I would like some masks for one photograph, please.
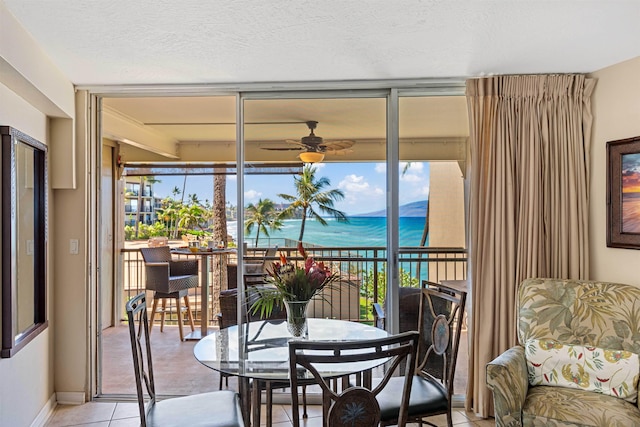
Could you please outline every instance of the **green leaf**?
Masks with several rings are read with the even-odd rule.
[[[617,336],[624,339],[625,338],[629,337],[631,333],[631,330],[625,321],[615,320],[613,322],[614,329]]]

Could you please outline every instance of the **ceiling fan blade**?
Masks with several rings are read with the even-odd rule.
[[[351,148],[356,142],[352,140],[335,140],[333,141],[326,141],[321,144],[321,147],[328,151],[332,151],[345,150]]]
[[[303,150],[303,147],[295,147],[291,146],[289,147],[261,147],[259,148],[265,150],[278,151],[299,151]]]
[[[332,156],[344,156],[347,154],[353,153],[355,151],[352,149],[343,149],[337,150],[327,149],[325,152],[325,154]]]

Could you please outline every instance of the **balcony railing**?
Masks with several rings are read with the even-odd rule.
[[[331,287],[324,296],[311,303],[308,315],[315,317],[328,317],[363,322],[374,322],[371,306],[375,303],[383,303],[386,294],[387,250],[383,247],[312,247],[307,249],[308,254],[330,266],[333,271],[340,271],[340,279],[336,286]],[[438,282],[445,280],[465,280],[467,276],[467,254],[464,248],[401,247],[399,251],[399,286],[418,287],[423,280]],[[123,249],[120,254],[121,277],[117,300],[119,305],[118,309],[124,319],[123,308],[127,300],[144,290],[145,276],[143,259],[138,249]],[[267,248],[248,248],[245,263],[264,259],[267,263],[279,259],[279,255],[265,259],[264,254]],[[197,321],[201,319],[200,312],[201,301],[200,289],[191,289],[190,297]],[[278,247],[279,252],[285,253],[290,261],[303,262],[294,246]],[[209,304],[210,310],[217,306],[212,299],[218,296],[210,289],[211,300]],[[221,281],[209,270],[209,283],[212,287],[215,280]],[[236,264],[237,260],[233,254],[227,261],[232,264]],[[227,283],[221,283],[221,289],[227,289]],[[210,313],[209,319],[215,319],[215,313]]]

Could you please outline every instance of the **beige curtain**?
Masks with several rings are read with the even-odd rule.
[[[592,122],[590,100],[595,82],[580,75],[537,75],[533,76],[501,76],[470,80],[466,84],[470,130],[471,172],[470,218],[470,265],[472,289],[471,332],[469,362],[469,373],[466,408],[484,417],[493,415],[492,392],[485,386],[485,365],[516,342],[515,297],[517,286],[523,279],[531,277],[586,278],[588,274],[588,199],[590,131]]]

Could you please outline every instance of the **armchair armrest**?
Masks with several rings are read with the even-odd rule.
[[[170,276],[194,275],[198,275],[198,260],[173,260],[169,262],[169,272]]]
[[[528,375],[524,349],[522,346],[515,346],[500,355],[486,366],[486,378],[487,386],[493,391],[495,408],[496,426],[521,425],[522,415],[522,411],[528,388]]]

